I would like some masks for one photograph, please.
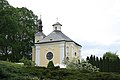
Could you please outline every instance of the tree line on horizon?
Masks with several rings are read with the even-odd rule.
[[[99,71],[102,72],[120,72],[120,58],[118,57],[119,56],[114,53],[110,52],[107,52],[103,55],[104,56],[99,58],[94,55],[90,55],[92,56],[86,58],[86,62],[87,60],[89,64],[90,62],[92,65],[97,67],[98,69],[99,67]]]

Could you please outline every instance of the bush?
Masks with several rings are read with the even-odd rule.
[[[60,66],[54,66],[56,67],[53,69],[57,70],[55,69],[60,69]]]
[[[73,61],[69,62],[67,62],[66,66],[67,64],[66,68],[69,69],[77,69],[82,72],[99,72],[99,68],[98,68],[95,66],[94,66],[91,64],[85,61],[79,62],[81,63],[76,63]]]
[[[54,69],[55,68],[53,62],[54,61],[49,61],[48,66],[47,64],[47,68],[52,69]]]
[[[23,62],[26,67],[34,66],[36,64],[32,61],[27,59],[28,58],[23,57],[20,61],[21,62]]]
[[[52,61],[49,62],[48,67],[49,68],[41,67],[24,67],[22,64],[22,66],[18,64],[12,63],[10,62],[0,61],[0,80],[39,80],[37,79],[42,80],[120,80],[120,74],[116,73],[111,73],[95,72],[90,72],[90,73],[86,71],[83,68],[83,73],[81,70],[77,69],[71,69],[61,68],[55,69],[54,65]]]

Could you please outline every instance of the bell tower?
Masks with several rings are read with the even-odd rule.
[[[41,16],[40,19],[38,21],[38,30],[36,34],[35,35],[35,43],[39,43],[42,39],[46,37],[46,36],[43,32],[42,27],[43,29],[42,23]]]
[[[57,19],[56,17],[57,21],[56,23],[51,26],[53,26],[53,30],[56,31],[61,31],[61,26],[63,25],[58,22],[58,17]]]
[[[57,31],[55,30],[60,31],[61,31],[61,27],[62,25],[58,22],[56,22],[56,23],[51,26],[53,26],[53,30]]]

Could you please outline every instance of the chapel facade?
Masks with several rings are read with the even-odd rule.
[[[64,66],[64,62],[65,60],[72,61],[74,58],[76,61],[77,63],[81,58],[81,48],[82,46],[75,42],[64,34],[63,32],[62,34],[61,27],[63,25],[58,22],[56,22],[56,23],[51,26],[53,26],[53,30],[50,34],[46,36],[43,32],[42,28],[43,28],[42,24],[42,20],[40,18],[38,21],[38,30],[36,34],[35,35],[35,43],[33,47],[32,45],[32,61],[34,61],[36,66],[42,66],[46,67],[49,61],[53,61],[54,65],[57,66]]]

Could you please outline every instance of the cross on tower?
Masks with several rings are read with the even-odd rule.
[[[58,23],[58,16],[56,19]]]

